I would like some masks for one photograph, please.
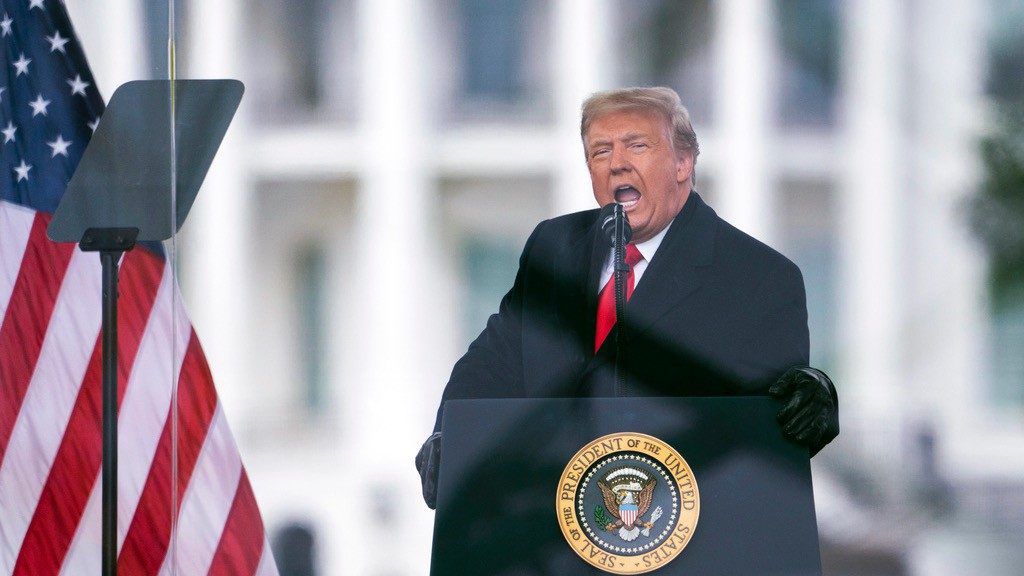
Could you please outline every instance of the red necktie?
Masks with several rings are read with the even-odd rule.
[[[595,353],[599,350],[603,342],[616,322],[615,298],[614,293],[614,272],[600,293],[598,302],[594,349]],[[627,276],[626,291],[627,302],[634,291],[634,266],[644,258],[634,244],[630,243],[626,245],[625,261],[629,269]]]

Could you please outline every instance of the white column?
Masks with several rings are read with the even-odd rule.
[[[716,187],[723,217],[742,230],[770,244],[774,234],[774,208],[771,196],[770,168],[768,163],[770,119],[774,91],[770,81],[774,65],[770,0],[721,0],[717,3],[715,43],[718,82],[715,114],[719,137],[716,150],[707,152],[716,156]]]
[[[140,78],[144,72],[145,46],[142,38],[144,31],[143,16],[140,12],[140,3],[136,0],[114,0],[98,3],[87,0],[67,0],[67,9],[80,39],[101,93],[105,99],[109,99],[116,87],[125,82]]]
[[[182,231],[179,243],[184,300],[207,356],[226,415],[234,429],[243,429],[243,417],[255,413],[253,400],[260,393],[247,385],[254,379],[248,370],[259,367],[247,354],[252,345],[248,320],[259,311],[250,308],[249,290],[251,275],[247,266],[253,243],[273,241],[265,238],[249,238],[251,201],[242,152],[246,130],[244,115],[239,114],[234,119],[221,145]],[[244,16],[240,0],[221,0],[217,2],[191,2],[187,23],[177,14],[178,42],[182,41],[181,29],[189,28],[188,43],[177,44],[178,63],[186,63],[190,78],[237,78],[242,67],[238,46],[242,39],[238,27]]]
[[[606,0],[560,0],[553,5],[553,86],[555,102],[556,128],[554,135],[556,139],[557,163],[554,167],[555,181],[554,214],[564,214],[596,207],[579,133],[581,106],[586,97],[597,90],[610,88],[609,63],[613,61],[608,51],[608,39],[611,34],[608,16],[609,7]]]
[[[901,25],[900,2],[889,0],[857,0],[846,5],[846,34],[842,52],[844,59],[844,89],[840,120],[842,132],[841,158],[844,165],[840,187],[840,318],[839,330],[842,369],[844,418],[854,436],[863,435],[865,455],[892,464],[904,439],[897,411],[905,382],[899,359],[907,344],[902,333],[902,313],[899,296],[903,290],[900,253],[904,250],[898,219],[908,189],[903,170],[906,160],[900,103],[905,65],[903,46],[906,31]]]
[[[365,164],[359,184],[353,252],[355,265],[350,277],[360,288],[351,302],[351,319],[360,329],[351,333],[348,376],[343,394],[346,452],[351,458],[346,476],[351,492],[338,491],[348,506],[350,516],[366,520],[352,524],[351,532],[343,535],[346,574],[419,573],[429,555],[432,516],[421,502],[419,480],[412,466],[412,457],[429,432],[425,404],[436,402],[439,382],[431,382],[422,370],[431,349],[432,296],[428,246],[432,183],[426,167],[425,71],[420,64],[426,31],[425,4],[417,0],[363,0],[357,8],[361,69],[359,146]],[[383,491],[395,504],[394,525],[380,526],[374,518]],[[394,542],[403,542],[403,553],[395,554]]]

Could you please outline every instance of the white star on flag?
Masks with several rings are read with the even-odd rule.
[[[47,115],[47,108],[52,101],[43,99],[42,95],[39,94],[36,100],[29,103],[33,110],[33,117],[37,116],[38,114]]]
[[[26,180],[28,179],[28,172],[32,169],[32,165],[28,165],[22,158],[20,165],[14,168],[15,173],[17,174],[17,181]]]
[[[43,11],[43,4],[44,0],[30,0],[30,4],[29,9],[30,10],[33,8],[38,8]]]
[[[9,121],[7,127],[2,130],[4,137],[4,144],[14,141],[14,135],[17,130],[17,128],[13,125],[12,121]]]
[[[3,19],[4,20],[0,20],[0,32],[1,30],[0,36],[6,36],[11,34],[12,30],[11,26],[12,26],[13,21],[6,12]]]
[[[22,74],[28,74],[28,65],[32,60],[26,58],[24,53],[21,53],[19,59],[13,63],[16,70],[16,77]]]
[[[66,53],[65,46],[70,40],[67,38],[62,38],[59,33],[59,31],[55,31],[53,37],[47,36],[46,38],[50,45],[50,52],[59,51],[62,53]]]
[[[83,96],[86,96],[85,89],[91,84],[85,82],[81,79],[80,75],[76,75],[75,79],[69,79],[65,81],[71,88],[71,95],[79,94]]]
[[[58,137],[52,142],[47,142],[47,145],[52,148],[51,158],[59,155],[68,156],[67,149],[72,142],[64,140],[61,134],[58,134]]]
[[[95,132],[98,126],[99,122],[99,118],[97,118],[92,121],[87,123],[87,126],[92,130],[90,131]]]

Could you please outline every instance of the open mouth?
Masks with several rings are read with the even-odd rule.
[[[641,197],[640,193],[637,189],[630,185],[624,185],[616,188],[614,192],[614,198],[616,202],[622,205],[624,209],[628,211],[636,205]]]

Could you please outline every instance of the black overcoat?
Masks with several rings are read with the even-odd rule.
[[[724,221],[693,191],[672,224],[626,306],[625,341],[625,386],[617,390],[614,382],[615,338],[623,323],[618,323],[596,354],[593,350],[599,275],[610,248],[597,223],[598,209],[557,217],[540,223],[526,242],[513,288],[502,299],[499,309],[454,368],[444,393],[436,424],[439,431],[445,400],[457,398],[559,397],[634,395],[657,396],[761,395],[788,367],[809,363],[809,342],[804,284],[799,268],[784,256]]]

